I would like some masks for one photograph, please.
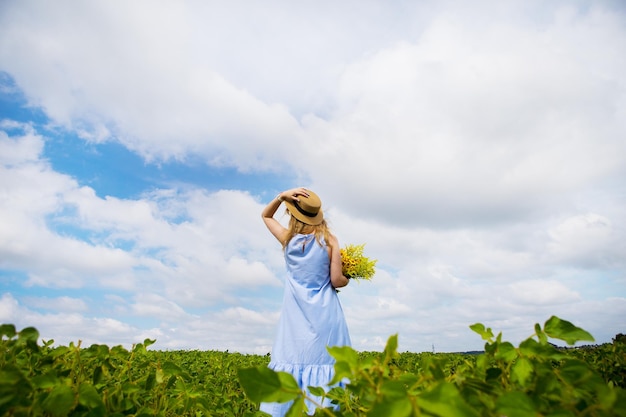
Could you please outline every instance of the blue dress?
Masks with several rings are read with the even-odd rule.
[[[302,389],[308,386],[327,387],[334,374],[334,360],[327,351],[327,346],[352,346],[343,311],[337,294],[330,281],[330,261],[326,246],[321,247],[313,235],[296,234],[285,248],[285,257],[287,269],[287,276],[283,304],[276,337],[269,366],[272,370],[287,372],[293,375]],[[291,403],[261,403],[261,410],[275,417],[282,417],[290,407]],[[307,403],[310,415],[314,413],[314,405]],[[323,406],[330,406],[329,401]]]

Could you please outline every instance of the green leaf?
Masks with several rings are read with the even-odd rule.
[[[161,370],[163,369],[156,369],[155,374],[155,379],[157,384],[162,384],[164,381],[165,380],[163,371]]]
[[[518,354],[516,349],[511,343],[507,342],[503,342],[497,346],[497,350],[495,354],[495,359],[502,359],[508,362],[511,362],[517,358]]]
[[[282,389],[290,391],[294,391],[301,392],[300,388],[294,377],[290,374],[286,372],[278,372],[272,371],[278,375],[281,386]]]
[[[612,405],[613,412],[618,416],[621,417],[625,417],[626,415],[626,390],[621,390],[616,392],[616,399]]]
[[[257,403],[262,402],[285,402],[296,399],[302,393],[292,375],[284,372],[276,372],[264,366],[252,368],[244,368],[238,370],[238,376],[241,384],[245,392],[252,401]]]
[[[301,397],[296,398],[285,415],[285,417],[301,417],[306,410],[306,408],[304,396],[299,396]]]
[[[173,376],[170,376],[166,383],[166,389],[169,389],[175,386],[177,381],[177,376],[175,375],[171,375]],[[133,385],[132,388],[134,390],[139,388]]]
[[[350,378],[353,376],[353,372],[358,369],[359,361],[358,353],[352,348],[348,346],[335,346],[331,347],[326,347],[329,353],[336,361],[334,367],[335,373],[332,380],[331,379],[330,384],[335,384],[341,381],[345,378]]]
[[[20,369],[13,365],[9,364],[0,368],[0,385],[4,385],[9,386],[17,384],[23,381],[27,381],[25,376]]]
[[[499,415],[503,415],[509,417],[535,417],[538,415],[534,405],[530,398],[525,393],[516,391],[517,392],[507,392],[497,399],[496,404],[496,408]]]
[[[384,397],[381,401],[376,403],[373,407],[367,414],[368,417],[407,417],[412,415],[413,405],[407,396],[400,398],[392,398]]]
[[[137,343],[132,346],[132,351],[136,353],[146,353],[146,351],[145,346],[141,343]]]
[[[486,380],[488,381],[497,380],[501,376],[503,372],[500,368],[494,367],[493,367],[486,370]]]
[[[141,391],[141,388],[137,385],[132,382],[127,381],[123,383],[121,388],[122,392],[128,396],[131,396]],[[175,377],[171,377],[174,378],[175,380]]]
[[[336,362],[334,366],[335,373],[332,379],[329,383],[331,386],[340,382],[345,378],[349,379],[353,376],[352,370],[347,362]]]
[[[42,403],[42,408],[46,411],[54,416],[67,416],[74,406],[74,398],[75,396],[73,391],[69,386],[63,385],[57,385],[49,394]]]
[[[0,340],[5,336],[9,339],[11,339],[15,337],[17,333],[16,334],[16,329],[14,325],[12,324],[4,324],[0,325]]]
[[[88,353],[94,357],[96,357],[101,360],[102,360],[106,359],[109,355],[109,349],[107,345],[97,344],[92,344],[84,353]]]
[[[545,333],[550,337],[564,341],[570,345],[572,345],[579,341],[595,341],[592,335],[586,331],[574,325],[570,322],[559,318],[553,315],[551,318],[547,320],[544,326]]]
[[[59,384],[59,380],[57,376],[53,373],[47,373],[47,374],[35,376],[31,378],[31,382],[34,387],[41,389],[46,389],[51,388]]]
[[[7,365],[0,369],[0,415],[4,416],[8,409],[18,406],[28,406],[32,400],[30,399],[33,389],[29,382],[19,369],[12,365]]]
[[[57,346],[59,347],[54,348],[50,355],[53,358],[59,358],[69,353],[70,351],[69,347],[65,346]]]
[[[345,362],[349,365],[351,369],[356,369],[358,366],[359,358],[358,354],[354,349],[349,346],[333,346],[331,347],[327,347],[329,354],[338,362]]]
[[[321,387],[310,386],[308,387],[307,388],[311,395],[319,397],[325,395],[325,390]]]
[[[485,328],[484,324],[478,323],[477,323],[470,326],[469,325],[470,329],[479,334],[483,340],[490,341],[492,341],[494,336],[492,331],[491,328]]]
[[[446,374],[444,370],[445,364],[442,360],[437,360],[433,359],[427,366],[427,371],[436,381],[445,380]]]
[[[397,353],[398,341],[398,334],[397,334],[390,336],[387,341],[386,346],[383,353],[384,353],[384,363],[388,363]]]
[[[165,376],[173,375],[177,376],[182,375],[183,371],[179,366],[174,363],[170,361],[167,361],[163,363],[162,368],[163,371]]]
[[[559,360],[567,356],[562,352],[561,352],[549,344],[542,344],[531,338],[525,340],[520,344],[519,349],[520,353],[524,356],[527,356],[531,358],[547,358],[557,360]]]
[[[403,374],[398,376],[398,381],[402,382],[406,387],[411,386],[417,384],[420,379],[421,378],[417,375],[412,373],[405,373]]]
[[[572,385],[577,385],[589,380],[595,375],[589,366],[589,365],[582,361],[575,359],[569,359],[564,362],[559,371],[559,373],[563,379],[565,381]],[[590,383],[585,383],[586,388],[591,389]]]
[[[435,386],[432,390],[425,392],[417,398],[419,406],[429,413],[442,417],[476,417],[480,414],[464,402],[457,388],[453,384],[446,382],[442,382]]]
[[[535,331],[538,338],[539,343],[543,345],[547,344],[548,343],[548,339],[547,336],[543,330],[542,330],[540,325],[538,324],[540,323],[536,323],[535,326]]]
[[[152,370],[148,375],[146,379],[145,386],[145,390],[148,391],[152,390],[155,387],[156,383],[156,371]]]
[[[380,388],[380,392],[382,393],[384,397],[392,399],[407,398],[407,389],[406,385],[402,382],[397,380],[387,380],[383,382]]]
[[[31,342],[37,343],[39,337],[39,333],[36,328],[32,327],[28,327],[26,328],[25,328],[19,332],[18,340],[26,343]]]
[[[482,393],[492,394],[494,390],[494,386],[486,381],[483,381],[482,379],[474,377],[468,377],[463,383],[464,387],[470,388],[474,390],[484,392]]]
[[[79,387],[79,396],[78,400],[80,404],[85,406],[89,408],[94,408],[99,407],[104,405],[101,397],[93,385],[85,383],[82,383]]]
[[[511,377],[514,382],[518,383],[521,387],[526,387],[528,382],[532,376],[534,369],[533,364],[529,358],[525,357],[520,357],[513,365],[511,371]]]
[[[102,382],[103,378],[103,370],[102,366],[96,366],[93,372],[92,381],[93,385],[98,385]]]

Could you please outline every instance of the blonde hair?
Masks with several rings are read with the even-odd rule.
[[[332,247],[330,240],[330,230],[325,219],[323,219],[321,223],[317,225],[310,225],[302,222],[290,214],[290,218],[287,230],[284,240],[281,242],[284,250],[285,249],[290,240],[297,234],[308,234],[313,232],[315,238],[320,246],[324,246],[322,243],[322,239],[328,247]]]

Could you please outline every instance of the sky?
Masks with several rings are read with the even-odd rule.
[[[600,344],[626,331],[626,7],[622,1],[511,0],[466,2],[462,0],[231,1],[93,0],[88,2],[4,0],[0,4],[0,322],[38,329],[43,341],[131,346],[150,337],[154,349],[224,350],[258,354],[270,353],[281,308],[285,271],[281,248],[262,223],[260,211],[280,191],[304,185],[321,195],[326,218],[341,245],[365,243],[365,254],[379,262],[372,282],[353,282],[339,293],[355,350],[381,350],[390,335],[399,334],[399,352],[454,352],[483,349],[484,341],[468,327],[480,322],[515,345],[533,334],[535,325],[555,315],[589,331]],[[276,219],[288,220],[280,208]]]

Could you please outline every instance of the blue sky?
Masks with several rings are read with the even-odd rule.
[[[160,349],[223,349],[264,354],[270,351],[281,302],[284,276],[281,250],[259,219],[263,206],[281,190],[305,185],[321,195],[328,220],[341,243],[367,243],[366,252],[380,262],[374,281],[352,284],[340,293],[355,348],[378,351],[390,335],[398,332],[401,351],[459,351],[480,349],[483,343],[468,327],[480,321],[515,343],[532,334],[534,324],[556,314],[590,331],[600,344],[626,331],[626,59],[626,12],[619,1],[515,1],[499,2],[425,1],[267,2],[143,1],[40,2],[8,0],[0,5],[0,322],[37,327],[44,339],[128,345],[153,337]]]

